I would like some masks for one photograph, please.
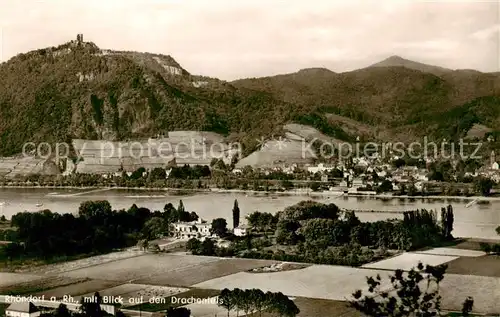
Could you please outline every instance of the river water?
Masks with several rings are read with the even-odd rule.
[[[252,194],[232,193],[198,193],[184,196],[168,195],[164,192],[121,190],[90,190],[20,189],[9,188],[0,190],[0,215],[4,215],[8,218],[17,212],[49,209],[54,212],[63,213],[76,213],[81,202],[89,200],[108,200],[112,205],[114,209],[127,209],[133,204],[153,210],[163,210],[163,206],[170,201],[176,208],[181,198],[187,211],[194,211],[203,219],[209,221],[215,218],[226,218],[231,225],[233,203],[236,198],[240,206],[242,220],[247,214],[257,211],[274,213],[303,200],[310,199],[325,203],[334,203],[343,208],[361,210],[393,211],[401,211],[424,208],[437,210],[449,204],[453,206],[455,218],[453,235],[457,237],[469,237],[491,239],[500,239],[494,229],[500,225],[500,200],[495,200],[485,204],[476,204],[466,208],[466,205],[471,200],[435,198],[430,199],[349,197],[326,196],[315,198],[304,196],[256,196]],[[373,221],[401,217],[400,214],[391,213],[357,212],[357,216],[363,221]]]

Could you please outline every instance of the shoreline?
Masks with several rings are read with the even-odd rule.
[[[251,194],[255,196],[294,196],[317,197],[334,196],[327,198],[355,197],[359,197],[377,199],[408,199],[431,200],[450,200],[450,199],[471,201],[500,201],[500,197],[472,196],[415,196],[403,195],[381,194],[363,194],[362,192],[354,193],[345,193],[341,191],[329,191],[313,192],[312,190],[302,191],[262,191],[235,189],[222,189],[218,188],[200,189],[153,187],[120,187],[114,186],[110,187],[90,186],[39,186],[29,185],[25,186],[13,185],[2,185],[0,189],[38,189],[71,190],[106,191],[115,190],[157,192],[215,193],[228,194],[232,193],[245,194]],[[65,196],[62,194],[57,197]],[[85,193],[81,193],[83,196]]]

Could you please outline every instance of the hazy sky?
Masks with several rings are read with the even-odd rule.
[[[254,77],[293,72],[305,67],[326,67],[334,71],[345,71],[363,67],[393,55],[450,68],[471,68],[483,71],[500,71],[500,6],[498,1],[445,1],[423,2],[398,0],[390,1],[280,0],[136,0],[0,0],[0,24],[2,28],[1,60],[5,60],[18,53],[63,43],[76,38],[76,33],[84,33],[84,40],[95,42],[100,48],[146,51],[172,55],[188,72],[230,80],[243,77]]]

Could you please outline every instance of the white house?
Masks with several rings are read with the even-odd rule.
[[[235,236],[244,236],[248,234],[248,226],[244,225],[242,225],[233,229],[233,232]]]
[[[499,168],[499,164],[496,162],[494,162],[491,167],[492,170],[498,170]]]
[[[38,308],[31,302],[25,301],[20,301],[22,302],[17,302],[13,303],[7,308],[5,312],[5,316],[12,317],[36,317],[40,316],[40,312]]]
[[[175,236],[179,238],[185,239],[196,238],[206,237],[211,235],[210,230],[212,225],[208,223],[204,223],[200,221],[194,221],[192,222],[178,222],[173,224],[174,228]]]
[[[386,177],[387,175],[387,171],[384,170],[382,171],[377,172],[377,175],[380,177]]]

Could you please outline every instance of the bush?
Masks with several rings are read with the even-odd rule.
[[[492,248],[490,244],[481,242],[480,245],[481,252],[482,251],[486,253],[490,253],[492,250]]]
[[[492,246],[492,250],[490,250],[494,253],[499,254],[500,252],[500,244],[496,244]]]

